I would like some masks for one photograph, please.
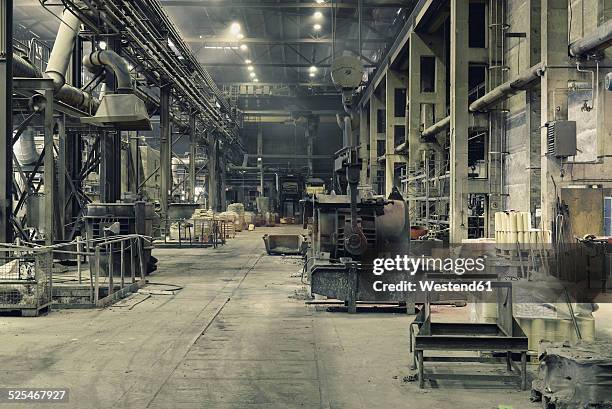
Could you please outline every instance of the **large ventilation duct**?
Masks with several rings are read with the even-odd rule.
[[[468,107],[471,112],[477,112],[486,110],[487,108],[503,99],[520,91],[525,90],[534,82],[543,75],[545,69],[542,64],[537,64],[524,72],[514,79],[506,82],[498,86],[480,98],[475,101]]]
[[[35,132],[33,128],[27,127],[21,134],[18,140],[13,146],[13,152],[20,165],[26,170],[30,170],[29,167],[35,164],[38,160],[40,153],[36,148],[35,139]]]
[[[67,104],[89,112],[97,109],[98,103],[89,93],[85,92],[80,89],[66,84],[65,76],[70,62],[75,42],[80,30],[81,22],[71,11],[65,10],[62,15],[61,21],[45,72],[44,76],[53,80],[55,94],[57,99]]]
[[[574,57],[581,57],[593,51],[604,49],[612,45],[612,20],[609,20],[600,26],[595,30],[569,45],[569,54]]]
[[[119,56],[116,52],[109,50],[97,50],[83,57],[83,65],[91,72],[96,73],[105,68],[110,69],[115,75],[117,82],[117,92],[122,93],[133,93],[133,88],[128,64],[125,59]]]
[[[61,21],[45,72],[45,76],[53,80],[55,91],[58,92],[66,83],[65,77],[70,61],[76,39],[80,30],[80,21],[70,10],[65,10],[62,15]]]
[[[97,50],[84,57],[82,62],[90,71],[95,73],[102,69],[108,70],[114,73],[117,83],[116,94],[105,93],[101,100],[100,105],[94,117],[81,119],[83,123],[112,125],[121,130],[151,130],[151,124],[145,102],[135,94],[127,61],[112,50]]]

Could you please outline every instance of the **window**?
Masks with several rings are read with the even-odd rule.
[[[384,140],[378,140],[377,143],[377,156],[380,156],[385,155],[386,151],[386,141]]]
[[[435,83],[436,79],[435,70],[436,63],[435,62],[435,57],[431,56],[421,56],[420,64],[421,82],[421,92],[435,92]]]
[[[399,88],[395,89],[394,108],[394,117],[405,117],[406,113],[406,88]]]
[[[386,121],[386,110],[382,109],[377,110],[377,133],[385,133]]]
[[[604,200],[604,235],[608,236],[612,236],[612,197],[605,197]]]
[[[405,126],[401,125],[396,125],[394,128],[394,146],[396,147],[401,144],[405,142]]]
[[[469,8],[469,47],[474,48],[486,48],[486,11],[484,3],[470,3]]]

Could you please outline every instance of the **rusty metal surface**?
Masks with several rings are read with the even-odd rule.
[[[536,400],[543,400],[545,404],[556,409],[591,408],[603,409],[612,407],[612,344],[604,341],[597,341],[590,343],[583,343],[576,345],[572,345],[560,343],[547,343],[541,345],[540,364],[538,378],[533,381],[532,387]]]

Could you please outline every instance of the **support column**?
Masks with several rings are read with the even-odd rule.
[[[261,125],[258,127],[257,140],[257,162],[259,169],[259,176],[260,180],[259,185],[259,190],[260,196],[264,196],[265,191],[264,190],[264,178],[263,155],[263,131]]]
[[[12,109],[12,59],[13,52],[12,47],[13,11],[13,0],[0,0],[0,102],[1,106],[0,111],[0,209],[0,243],[11,243],[13,239],[13,230],[11,221],[12,213],[13,175],[13,162],[12,139],[13,132]]]
[[[378,147],[378,111],[381,107],[381,102],[377,95],[373,93],[370,99],[370,105],[369,109],[370,117],[370,140],[369,161],[370,165],[369,169],[370,171],[369,182],[374,192],[379,194],[380,190],[377,179],[378,167],[378,154],[379,156]]]
[[[64,238],[65,228],[69,214],[68,203],[69,199],[70,185],[66,179],[69,169],[68,170],[69,163],[72,159],[68,151],[68,138],[66,134],[64,119],[63,117],[54,122],[57,124],[58,132],[58,157],[57,162],[58,180],[57,199],[59,210],[59,217],[58,221],[60,226],[58,239],[63,240]]]
[[[418,152],[429,147],[421,141],[421,132],[438,121],[446,117],[446,73],[442,51],[437,49],[436,45],[441,46],[443,42],[443,38],[435,38],[414,32],[410,35],[409,46],[409,61],[406,115],[406,131],[409,150],[408,160],[410,168],[418,165],[422,155]],[[430,57],[434,59],[435,66],[433,74],[435,78],[434,87],[430,90],[422,90],[422,81],[421,61],[423,57]]]
[[[319,118],[315,117],[308,120],[308,122],[305,131],[306,143],[306,147],[308,159],[307,158],[308,174],[309,177],[313,177],[314,173],[314,165],[312,157],[314,153],[314,140],[316,139],[318,131],[318,124]]]
[[[225,211],[227,207],[226,188],[226,165],[225,158],[222,154],[222,156],[218,158],[219,167],[220,185],[220,198],[219,196],[220,210]]]
[[[128,190],[134,194],[138,194],[138,188],[140,181],[140,161],[139,139],[137,130],[128,132],[129,155],[130,159],[129,163],[131,172],[127,173],[130,175],[128,185]]]
[[[540,172],[541,164],[541,132],[540,128],[541,124],[541,101],[540,97],[541,89],[538,85],[538,87],[529,88],[526,93],[526,126],[527,132],[526,151],[529,176],[527,183],[527,189],[529,193],[529,211],[535,216],[536,208],[540,208],[541,194],[540,188],[541,178]],[[530,67],[541,61],[541,0],[528,0],[529,19],[527,35],[528,53],[529,59],[526,66]]]
[[[45,92],[46,105],[45,103],[44,122],[44,173],[43,177],[44,185],[45,222],[44,220],[45,234],[45,245],[52,245],[54,241],[55,215],[55,168],[53,132],[54,125],[53,110],[53,90],[47,89]]]
[[[399,186],[395,179],[395,165],[399,163],[405,163],[406,161],[404,157],[395,153],[395,127],[399,125],[404,126],[405,120],[403,116],[399,117],[395,116],[395,90],[401,88],[406,88],[406,80],[405,76],[398,72],[388,69],[386,76],[386,132],[385,167],[385,185],[384,194],[387,198],[391,193],[394,186]],[[405,112],[404,107],[401,112]]]
[[[555,214],[555,203],[557,195],[552,179],[553,177],[560,190],[561,178],[561,164],[559,159],[547,155],[547,129],[544,125],[548,122],[567,119],[568,114],[567,93],[567,82],[569,78],[569,69],[547,68],[541,82],[541,203],[541,227],[545,229],[551,229]],[[568,49],[568,0],[542,0],[542,10],[548,11],[541,14],[542,42],[542,62],[546,67],[563,66],[569,66]]]
[[[468,130],[469,122],[468,99],[468,89],[469,47],[468,40],[469,30],[465,30],[469,25],[469,0],[451,0],[450,46],[451,50],[450,61],[451,119],[450,130],[451,134],[450,149],[450,243],[461,243],[462,239],[467,238],[467,203],[468,151]]]
[[[166,85],[161,87],[160,92],[160,179],[160,202],[162,215],[166,218],[169,202],[169,193],[172,178],[171,173],[171,146],[170,109],[170,86]]]
[[[208,172],[209,170],[208,179],[208,187],[209,192],[208,205],[211,210],[218,211],[218,191],[217,168],[218,164],[217,153],[217,139],[216,135],[212,134],[209,137],[210,144],[208,148],[209,149]]]
[[[193,113],[190,117],[190,151],[189,174],[189,181],[190,193],[189,197],[191,202],[195,202],[196,198],[195,192],[196,184],[196,166],[197,144],[196,121],[195,115]]]
[[[361,161],[360,178],[360,185],[365,186],[369,184],[367,173],[368,173],[369,159],[369,152],[368,148],[370,135],[369,130],[368,117],[369,119],[369,112],[368,107],[362,107],[359,111],[360,126],[359,135],[359,157]]]
[[[100,155],[101,159],[100,163],[99,186],[99,199],[101,203],[111,203],[115,201],[114,187],[115,169],[115,150],[114,131],[109,132],[103,131],[100,142]]]

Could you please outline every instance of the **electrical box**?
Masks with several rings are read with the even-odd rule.
[[[548,155],[554,156],[558,158],[563,158],[577,155],[576,126],[576,121],[556,121],[547,123],[547,149]]]

